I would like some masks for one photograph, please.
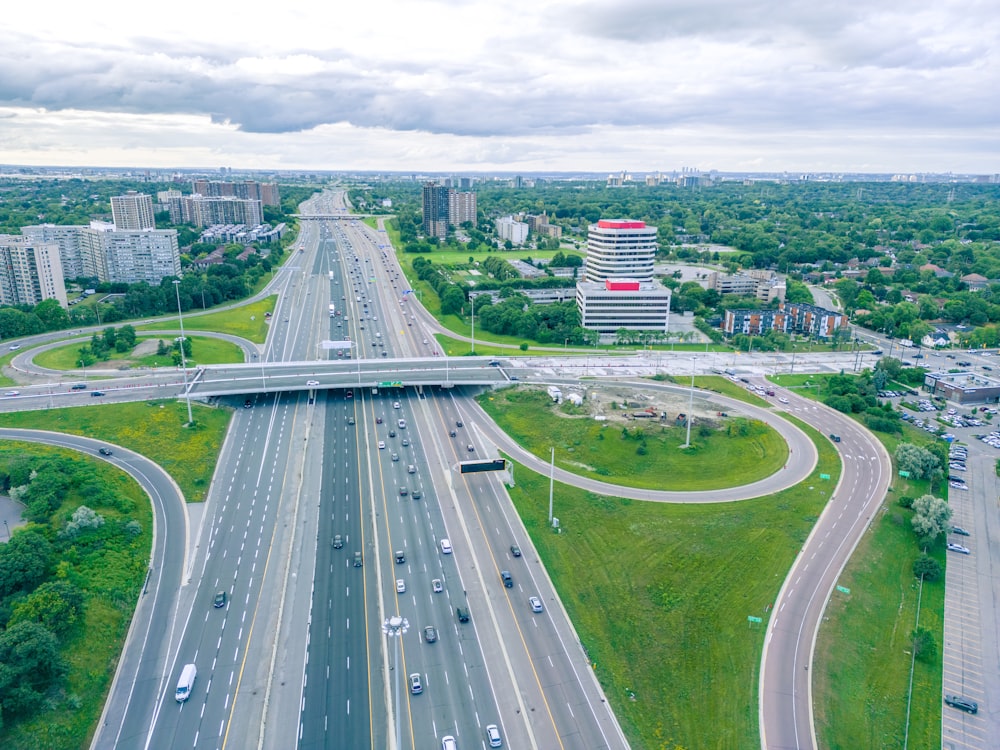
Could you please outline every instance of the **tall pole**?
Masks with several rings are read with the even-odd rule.
[[[474,296],[470,295],[471,311],[471,354],[475,355],[475,342],[474,313]]]
[[[692,356],[691,386],[689,394],[689,409],[687,415],[687,428],[686,441],[683,447],[686,448],[690,447],[690,439],[692,416],[695,369],[696,358]]]
[[[383,632],[395,641],[394,659],[395,685],[395,705],[394,709],[395,719],[395,750],[401,750],[401,714],[399,668],[399,641],[401,637],[408,629],[408,621],[396,614],[383,622]]]
[[[180,281],[175,279],[173,283],[175,287],[175,291],[178,307],[180,331],[181,333],[180,347],[182,362],[184,389],[188,415],[188,425],[193,424],[193,419],[187,378],[186,373],[186,360],[184,346],[186,340],[183,327],[183,322],[179,292],[179,287]]]
[[[553,506],[554,484],[554,446],[551,450],[550,477],[549,502],[549,507],[548,518],[549,524],[551,527],[553,520]]]

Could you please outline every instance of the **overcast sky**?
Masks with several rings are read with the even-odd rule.
[[[344,0],[281,2],[211,0],[132,3],[108,0],[5,3],[0,31],[0,163],[14,164],[434,171],[665,171],[688,167],[729,171],[1000,172],[1000,3],[996,0]]]

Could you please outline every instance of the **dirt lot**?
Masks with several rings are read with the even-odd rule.
[[[653,423],[677,421],[679,415],[688,413],[689,397],[683,394],[654,390],[645,391],[635,388],[610,385],[589,385],[585,388],[562,388],[563,407],[558,411],[567,416],[585,416],[591,418],[604,418],[609,421],[628,422],[648,422]],[[692,411],[693,419],[702,423],[719,421],[719,410],[699,399],[695,399]],[[583,397],[583,404],[577,407],[571,403],[571,393]],[[635,417],[634,414],[652,414],[652,417]]]

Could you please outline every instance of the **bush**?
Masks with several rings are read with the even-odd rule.
[[[912,646],[914,653],[916,659],[922,662],[931,664],[935,663],[937,655],[937,649],[936,642],[932,633],[926,629],[921,627],[911,632]]]
[[[916,578],[922,577],[927,582],[933,582],[939,580],[942,576],[943,571],[941,565],[936,559],[929,557],[926,553],[922,553],[913,563],[913,572]]]

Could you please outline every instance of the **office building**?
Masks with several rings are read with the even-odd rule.
[[[521,246],[526,240],[528,235],[529,227],[527,223],[517,221],[511,216],[507,216],[495,219],[495,227],[497,235],[502,241],[509,241],[515,246]]]
[[[150,195],[137,193],[136,191],[128,191],[125,196],[111,196],[112,217],[116,230],[138,230],[155,229],[155,220],[152,199]]]
[[[668,331],[671,292],[653,279],[653,262],[657,247],[657,227],[648,227],[644,222],[627,220],[601,220],[588,228],[588,247],[584,267],[584,279],[577,284],[577,302],[583,327],[608,335],[622,328],[630,330]]]
[[[47,299],[55,299],[64,307],[68,306],[58,244],[34,241],[28,237],[12,235],[0,235],[0,304],[33,306]]]
[[[589,226],[587,254],[584,269],[584,281],[595,282],[618,278],[647,282],[653,280],[653,263],[657,248],[657,229],[641,221],[619,220],[600,220],[597,224]]]
[[[619,329],[668,332],[671,291],[655,282],[641,282],[636,280],[608,279],[602,282],[581,282],[577,284],[577,302],[582,327],[609,336],[615,334]]]

